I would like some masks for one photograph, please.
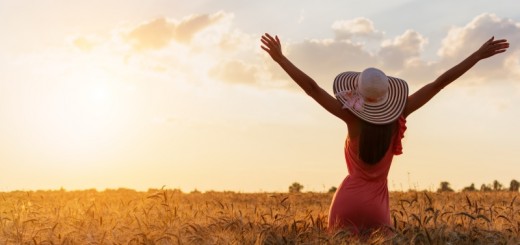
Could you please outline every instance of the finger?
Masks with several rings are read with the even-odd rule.
[[[262,34],[262,39],[264,39],[269,40],[273,38],[268,34],[267,33],[263,35]]]
[[[273,40],[274,40],[272,36],[270,34],[266,33],[265,34],[265,35],[268,39]]]
[[[275,46],[275,42],[272,38],[271,36],[271,38],[267,37],[262,37],[262,43],[263,41],[266,45],[271,46]]]
[[[265,46],[269,47],[273,47],[274,45],[270,40],[266,40],[262,39],[261,41]]]
[[[261,46],[262,49],[269,53],[270,51],[271,50],[265,47],[266,46]]]
[[[509,48],[509,44],[507,43],[505,44],[501,44],[495,45],[491,48],[496,50],[501,49],[505,49]]]
[[[505,43],[507,44],[503,44],[499,45],[499,48],[505,49],[509,48],[509,43]]]
[[[267,33],[266,34],[266,35],[271,42],[276,43],[275,39],[270,35]]]
[[[499,39],[501,40],[496,40],[492,42],[490,43],[494,45],[496,44],[505,43],[508,41],[505,39]]]
[[[494,39],[494,36],[492,36],[487,42],[487,43],[491,43]]]
[[[275,36],[277,44],[280,45],[280,41],[277,35]]]
[[[262,36],[261,40],[264,41],[269,42],[270,41],[268,37],[264,36]]]

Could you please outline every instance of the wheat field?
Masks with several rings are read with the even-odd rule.
[[[520,244],[520,201],[518,192],[470,192],[466,193],[390,192],[390,203],[393,235],[385,235],[376,231],[364,239],[356,237],[346,231],[327,232],[327,215],[332,193],[263,193],[201,192],[183,193],[177,190],[153,189],[143,192],[125,189],[99,191],[94,190],[72,191],[21,191],[0,193],[0,244]]]

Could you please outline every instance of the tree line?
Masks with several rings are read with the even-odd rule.
[[[481,191],[485,192],[490,191],[509,191],[518,192],[520,188],[520,184],[517,180],[513,179],[510,183],[509,188],[505,188],[503,184],[496,180],[494,180],[492,184],[482,184],[478,190],[473,183],[469,186],[463,188],[461,192],[466,192]],[[450,183],[446,181],[441,181],[439,189],[438,187],[437,192],[454,192],[454,190],[450,187]],[[289,193],[300,193],[304,186],[297,182],[293,182],[289,187]],[[333,186],[327,191],[330,193],[336,192],[337,188]]]
[[[513,179],[510,183],[509,188],[506,188],[503,184],[496,180],[494,180],[492,184],[482,184],[478,190],[473,183],[469,186],[463,188],[462,190],[463,192],[484,191],[484,192],[491,191],[511,191],[518,192],[520,187],[520,182],[516,181],[518,180]],[[440,182],[440,186],[437,190],[437,192],[454,192],[454,190],[450,187],[450,183],[446,181]]]

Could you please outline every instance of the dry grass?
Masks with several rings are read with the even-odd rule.
[[[99,192],[94,190],[78,191],[49,191],[0,193],[0,244],[358,244],[520,244],[520,201],[516,192],[458,193],[396,192],[390,193],[394,235],[386,237],[377,232],[362,241],[344,231],[327,233],[327,214],[332,195],[321,193],[288,194],[212,192],[184,194],[174,190],[151,190],[146,192],[122,189]]]

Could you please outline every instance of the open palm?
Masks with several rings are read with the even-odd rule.
[[[266,33],[262,36],[261,41],[264,44],[260,47],[264,50],[269,54],[274,61],[279,62],[283,57],[280,41],[278,37],[276,35],[273,39],[273,37],[267,33]]]

